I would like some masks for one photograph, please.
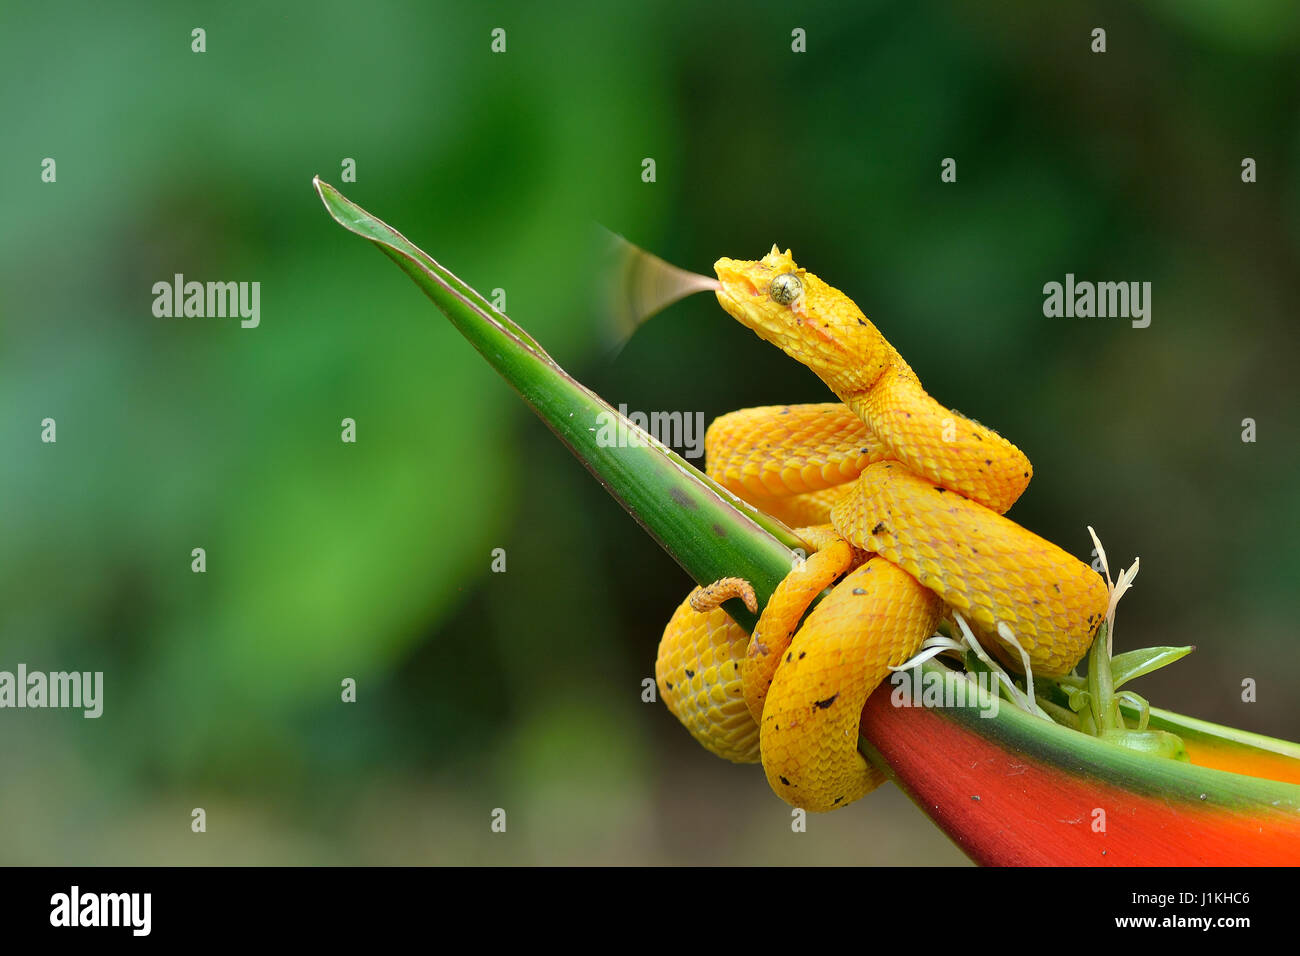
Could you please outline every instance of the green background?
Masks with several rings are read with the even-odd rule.
[[[966,859],[892,786],[795,834],[758,768],[725,765],[698,747],[661,706],[640,701],[661,628],[690,584],[396,269],[328,219],[309,183],[319,173],[482,290],[506,289],[508,311],[577,376],[617,406],[716,415],[744,405],[825,400],[821,383],[697,295],[656,316],[614,357],[604,349],[592,239],[598,222],[683,267],[706,272],[718,256],[759,257],[775,242],[859,302],[941,400],[1001,430],[1032,457],[1036,477],[1012,517],[1085,558],[1092,523],[1117,566],[1141,555],[1143,570],[1120,610],[1116,647],[1196,643],[1193,657],[1136,685],[1158,705],[1280,737],[1300,736],[1294,314],[1300,198],[1300,16],[1293,3],[841,4],[796,14],[787,4],[699,5],[349,3],[68,5],[7,2],[0,11],[0,669],[104,670],[105,715],[0,710],[0,863],[960,863]],[[236,320],[154,318],[151,286],[173,277],[261,282],[261,328],[241,331]],[[1042,286],[1065,277],[1153,283],[1152,327],[1137,331],[1120,319],[1045,319]],[[358,680],[358,703],[339,702],[342,678]],[[207,549],[207,574],[190,573],[191,548]],[[44,417],[58,420],[58,444],[39,442]],[[338,440],[343,417],[358,421],[356,445]],[[207,834],[190,832],[191,808],[207,810]],[[489,51],[492,28],[507,29],[507,53]],[[1108,53],[1089,52],[1096,26],[1108,30]],[[940,182],[942,158],[957,159],[958,182]],[[1240,181],[1244,156],[1258,161],[1258,183]],[[807,53],[790,52],[792,28],[807,30]],[[508,811],[506,834],[488,830],[495,807]],[[207,53],[190,52],[192,28],[206,29]],[[489,572],[495,547],[507,549],[507,573]],[[57,160],[57,183],[40,182],[43,158]],[[1241,702],[1242,679],[1258,681],[1258,702]],[[356,159],[357,183],[341,182],[342,158]],[[1244,417],[1258,421],[1258,442],[1241,442]],[[656,159],[657,182],[641,182],[642,158]]]

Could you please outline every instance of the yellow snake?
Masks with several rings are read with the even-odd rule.
[[[661,639],[656,666],[658,690],[669,709],[708,750],[735,762],[761,761],[773,790],[790,804],[815,812],[842,807],[864,795],[885,779],[858,751],[860,713],[868,696],[894,666],[909,660],[950,609],[960,610],[978,639],[1004,662],[1019,669],[1019,654],[1009,650],[998,629],[1008,628],[1038,674],[1067,674],[1086,652],[1108,606],[1104,579],[1081,561],[1003,516],[1029,483],[1032,467],[1023,452],[991,430],[941,405],[925,392],[912,369],[850,299],[774,248],[759,261],[718,260],[718,302],[734,318],[814,371],[839,399],[839,403],[751,408],[717,418],[706,434],[707,473],[738,496],[795,528],[814,552],[776,588],[750,637],[719,605],[739,595],[754,605],[748,583],[731,578],[694,591],[676,610]],[[803,619],[814,598],[831,584],[834,589]]]

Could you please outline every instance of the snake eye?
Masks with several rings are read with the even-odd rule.
[[[775,276],[771,283],[769,294],[772,300],[783,305],[790,305],[802,294],[802,283],[794,273],[785,273]]]

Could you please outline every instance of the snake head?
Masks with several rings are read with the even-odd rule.
[[[774,245],[768,255],[758,261],[719,259],[714,267],[721,285],[716,293],[719,303],[731,316],[814,371],[841,398],[870,388],[889,365],[901,361],[893,348],[847,296],[797,265],[788,249],[783,253]]]

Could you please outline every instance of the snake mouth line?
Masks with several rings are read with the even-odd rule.
[[[721,306],[731,315],[747,327],[754,328],[754,323],[749,319],[748,310],[755,297],[764,293],[746,275],[727,281],[719,281],[715,293]]]

